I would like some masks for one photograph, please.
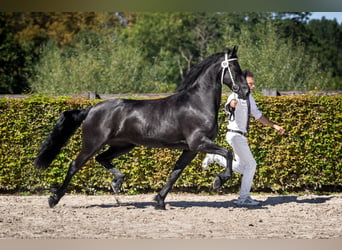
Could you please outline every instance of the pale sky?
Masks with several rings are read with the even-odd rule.
[[[342,12],[312,12],[312,16],[311,14],[310,19],[321,19],[324,15],[326,19],[333,20],[335,17],[339,24],[342,24]]]

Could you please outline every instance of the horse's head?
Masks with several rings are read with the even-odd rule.
[[[250,92],[250,90],[245,77],[242,71],[238,62],[237,54],[237,50],[238,50],[237,46],[233,46],[235,47],[232,49],[228,48],[221,63],[221,67],[222,71],[221,76],[221,83],[223,83],[227,85],[232,91],[238,94],[238,97],[245,100],[248,96]]]

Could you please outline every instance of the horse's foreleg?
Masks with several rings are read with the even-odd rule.
[[[106,151],[96,157],[96,160],[103,166],[111,172],[114,176],[113,180],[112,181],[111,186],[113,190],[116,194],[120,192],[124,179],[124,174],[118,169],[113,166],[111,162],[114,158],[124,154],[127,153],[134,148],[134,145],[126,145],[128,146],[120,147],[111,147]]]
[[[232,163],[233,161],[233,156],[232,151],[225,148],[219,146],[208,138],[204,136],[201,139],[200,143],[197,144],[198,150],[199,151],[204,153],[217,154],[222,156],[225,157],[226,161],[226,166],[225,170],[216,176],[213,183],[213,188],[216,189],[220,187],[227,181],[233,177]]]
[[[164,202],[167,195],[171,189],[173,185],[177,180],[185,168],[195,157],[197,153],[196,152],[188,151],[183,151],[182,155],[180,157],[176,163],[174,168],[170,175],[168,180],[166,184],[162,189],[157,195],[154,200],[157,202],[156,209],[160,209],[165,210],[165,202]]]

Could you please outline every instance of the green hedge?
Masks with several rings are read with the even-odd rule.
[[[304,141],[298,141],[286,136],[278,135],[273,129],[263,126],[252,119],[249,136],[250,145],[258,165],[253,187],[253,191],[263,191],[286,192],[308,190],[323,190],[334,191],[341,190],[342,182],[341,146],[342,116],[342,96],[307,96],[255,97],[258,105],[265,115],[275,122],[285,127],[288,132],[294,136],[301,137]],[[19,192],[36,193],[44,192],[52,186],[59,185],[63,180],[70,162],[74,159],[81,147],[80,138],[81,133],[80,128],[47,170],[43,172],[36,170],[32,164],[40,145],[51,130],[61,112],[71,109],[88,107],[100,101],[66,97],[53,98],[38,96],[28,98],[22,99],[0,99],[0,192],[5,193]],[[117,158],[113,162],[126,176],[124,187],[127,193],[139,193],[159,190],[165,183],[176,159],[180,154],[179,150],[157,149],[150,149],[143,147],[138,147],[128,154]],[[80,172],[75,175],[69,187],[69,192],[83,192],[91,194],[110,191],[111,174],[97,163],[94,159],[91,159]],[[185,190],[193,192],[206,191],[210,190],[213,179],[222,168],[215,164],[205,171],[201,170],[201,164],[204,154],[199,154],[187,168],[174,186],[174,190]],[[227,147],[225,136],[227,119],[222,107],[220,111],[220,131],[216,142]],[[240,176],[236,175],[234,179],[228,182],[222,190],[238,191],[240,183]],[[223,106],[227,96],[223,96],[222,101]]]

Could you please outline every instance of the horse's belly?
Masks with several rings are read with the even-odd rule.
[[[184,140],[176,140],[178,141],[172,140],[162,140],[158,138],[145,138],[141,140],[134,139],[135,143],[134,144],[140,145],[148,147],[158,148],[162,148],[181,149],[188,149],[188,145],[186,141]]]

